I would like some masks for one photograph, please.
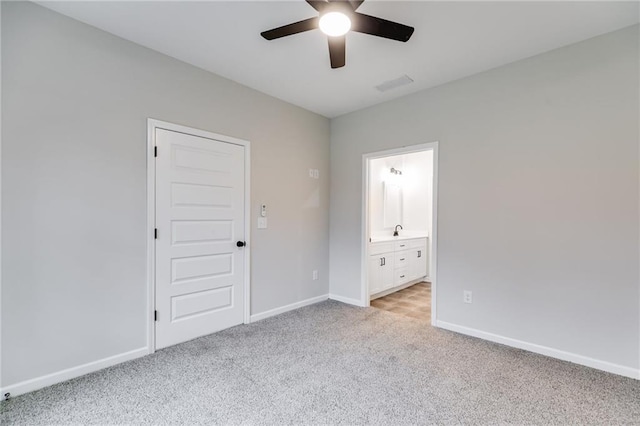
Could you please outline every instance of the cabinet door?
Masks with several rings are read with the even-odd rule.
[[[387,289],[394,286],[394,253],[384,253],[383,256],[382,277],[382,285],[383,289]]]
[[[371,295],[385,290],[394,286],[393,263],[393,253],[384,253],[369,257],[369,294]]]
[[[427,252],[427,247],[426,245],[411,250],[411,269],[412,269],[411,273],[412,279],[416,279],[424,277],[428,275],[427,266],[427,261],[428,257]]]
[[[430,271],[429,270],[429,257],[430,259],[429,252],[429,245],[425,245],[423,248],[424,250],[422,253],[422,257],[424,257],[423,263],[424,262],[423,276],[429,276]]]
[[[383,255],[375,255],[369,257],[369,294],[371,295],[379,292],[383,290]]]

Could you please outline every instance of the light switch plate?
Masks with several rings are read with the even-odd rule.
[[[265,217],[259,217],[257,221],[257,228],[260,229],[267,229],[267,218]]]

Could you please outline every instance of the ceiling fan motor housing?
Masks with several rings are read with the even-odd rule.
[[[353,7],[347,2],[338,1],[334,2],[326,3],[327,6],[323,7],[319,14],[320,18],[321,17],[328,13],[335,12],[341,13],[345,15],[351,19],[354,13]]]

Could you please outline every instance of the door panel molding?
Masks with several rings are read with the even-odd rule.
[[[155,296],[156,250],[155,246],[156,228],[155,224],[156,210],[156,154],[163,155],[156,152],[156,130],[161,129],[184,134],[241,146],[244,150],[244,238],[248,243],[244,250],[244,275],[243,290],[244,296],[242,301],[243,307],[243,322],[246,324],[250,322],[251,315],[250,308],[250,223],[251,200],[250,195],[250,142],[241,139],[150,118],[147,121],[147,257],[147,310],[146,314],[147,322],[147,347],[148,353],[154,353],[156,349],[155,328]],[[198,244],[222,243],[224,239],[216,241],[215,237],[210,240],[205,239]],[[189,156],[189,151],[184,153]]]

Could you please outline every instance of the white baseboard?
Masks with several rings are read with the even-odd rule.
[[[499,335],[442,321],[437,321],[436,326],[447,330],[482,339],[512,347],[525,350],[558,359],[593,368],[615,374],[640,380],[640,369],[636,369],[568,352]]]
[[[326,300],[330,297],[326,294],[324,295],[311,298],[284,306],[260,313],[259,314],[251,315],[250,321],[251,323],[284,313],[290,311],[306,306],[321,302]]]
[[[116,355],[53,373],[43,376],[6,386],[0,389],[0,395],[4,395],[8,392],[13,397],[81,376],[124,362],[148,355],[149,351],[147,347]]]
[[[329,294],[329,299],[338,301],[344,303],[361,307],[365,307],[364,306],[360,300],[356,299],[349,298],[333,294]]]

